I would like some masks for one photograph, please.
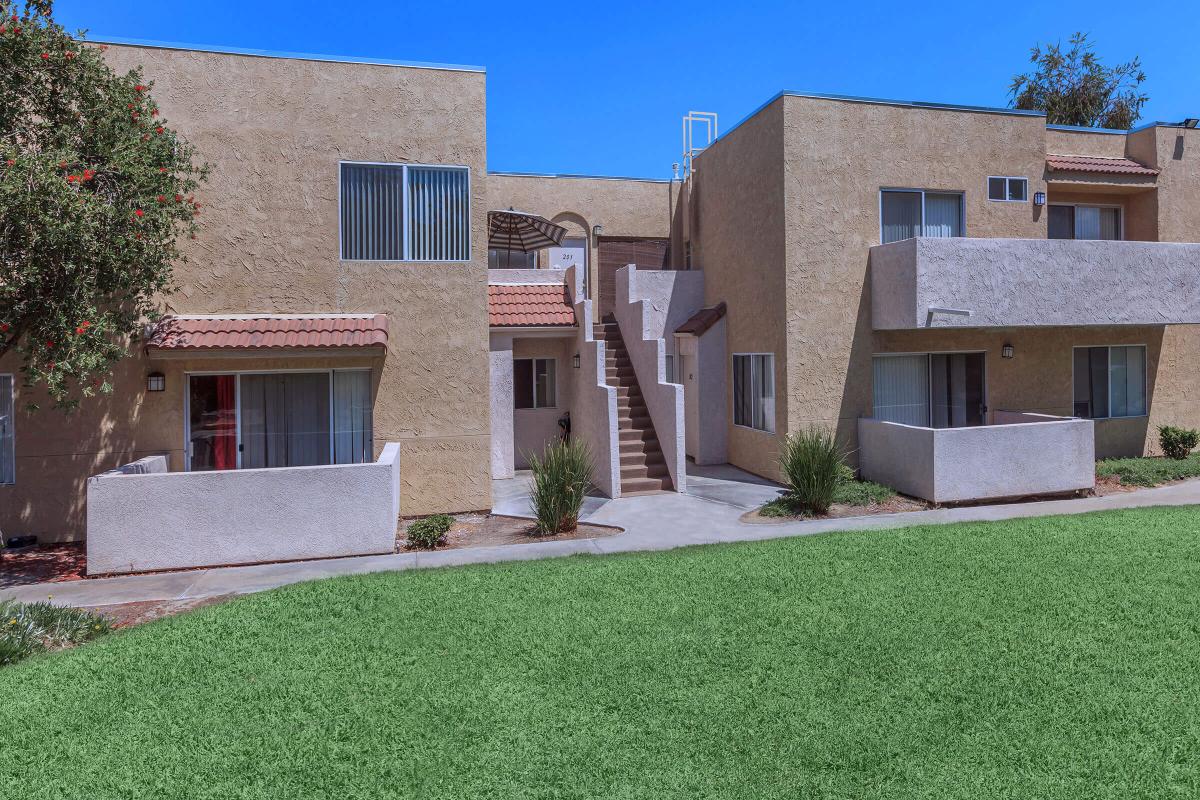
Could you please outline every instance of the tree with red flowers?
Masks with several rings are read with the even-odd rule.
[[[127,354],[146,322],[156,316],[155,300],[170,290],[173,264],[180,259],[178,237],[196,235],[200,208],[193,195],[207,168],[194,163],[196,152],[163,118],[139,69],[120,76],[104,61],[103,47],[84,43],[82,32],[73,37],[51,19],[52,0],[0,0],[0,359],[16,355],[26,386],[42,386],[57,407],[73,408],[82,398],[112,389],[109,379],[114,363]]]

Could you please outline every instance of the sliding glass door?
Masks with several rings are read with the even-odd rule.
[[[191,470],[288,467],[365,462],[373,458],[370,372],[366,370],[327,370],[306,372],[251,373],[189,376],[188,411],[188,465]]]
[[[984,353],[923,353],[912,354],[875,356],[873,360],[873,415],[876,419],[921,427],[945,428],[986,425]]]

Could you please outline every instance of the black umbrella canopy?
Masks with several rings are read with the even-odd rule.
[[[541,216],[525,212],[510,210],[494,210],[488,212],[489,244],[490,248],[529,252],[560,244],[566,233],[566,228],[553,223]]]

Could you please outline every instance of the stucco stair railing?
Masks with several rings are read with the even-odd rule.
[[[622,495],[668,490],[672,487],[671,479],[654,426],[634,369],[615,319],[608,318],[594,326],[595,338],[604,342],[606,352],[605,365],[608,385],[616,389],[619,462],[619,477]]]

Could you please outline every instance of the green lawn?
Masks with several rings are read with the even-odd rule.
[[[1196,477],[1200,476],[1200,451],[1180,460],[1161,457],[1107,459],[1097,462],[1097,475],[1103,477],[1114,476],[1119,478],[1123,484],[1150,487],[1172,481]]]
[[[0,670],[0,798],[299,798],[773,798],[777,797],[1130,798],[1197,797],[1200,784],[1200,509],[1183,508],[823,536],[618,557],[591,557],[348,578],[298,585],[109,636],[64,653],[36,657]]]

